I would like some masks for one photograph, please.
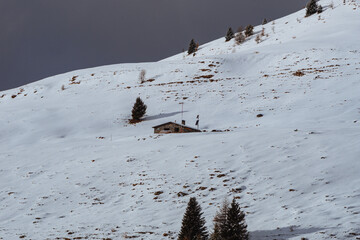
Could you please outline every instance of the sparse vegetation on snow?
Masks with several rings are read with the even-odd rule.
[[[76,71],[59,75],[0,93],[0,212],[0,239],[177,239],[189,198],[196,198],[206,221],[205,228],[213,230],[213,219],[224,198],[235,199],[246,216],[247,230],[251,240],[296,239],[327,240],[332,239],[355,239],[359,237],[360,190],[359,186],[360,126],[359,92],[360,44],[357,40],[360,27],[359,1],[334,0],[332,9],[330,0],[322,0],[317,3],[325,8],[321,15],[306,17],[306,9],[264,25],[253,27],[254,35],[265,33],[258,45],[253,35],[236,45],[236,39],[225,43],[223,37],[198,48],[195,55],[184,52],[155,63],[120,64]],[[153,126],[172,121],[182,122],[182,113],[187,125],[194,127],[199,114],[202,133],[153,135]],[[138,95],[148,107],[141,124],[129,124],[130,112]],[[146,70],[146,83],[139,85],[139,71]]]

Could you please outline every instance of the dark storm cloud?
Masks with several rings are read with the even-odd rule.
[[[198,42],[203,43],[223,36],[230,25],[235,29],[240,25],[259,24],[263,18],[274,19],[301,9],[305,5],[305,0],[51,0],[0,0],[0,90],[16,87],[46,77],[72,70],[114,63],[156,61],[174,54],[186,49],[191,38],[195,38]]]

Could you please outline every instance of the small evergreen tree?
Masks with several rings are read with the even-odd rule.
[[[197,44],[195,43],[194,39],[192,39],[189,45],[188,52],[189,55],[195,52],[196,52],[197,48]]]
[[[268,22],[269,21],[265,18],[264,17],[262,24],[263,25],[267,24]]]
[[[310,16],[316,13],[317,13],[318,9],[317,0],[311,0],[307,3],[306,8],[306,17]]]
[[[227,42],[234,38],[234,33],[231,27],[230,27],[227,32],[226,37],[225,35],[226,41]]]
[[[132,110],[132,119],[136,121],[138,121],[145,115],[147,107],[141,99],[139,96],[138,98],[137,98]]]
[[[241,211],[239,204],[236,202],[235,198],[234,198],[227,213],[227,219],[226,223],[222,236],[224,240],[248,240],[249,238],[249,234],[247,230],[247,226],[245,222],[245,213]]]
[[[252,35],[253,35],[253,31],[254,27],[252,25],[248,25],[245,29],[245,36],[248,37]]]
[[[179,235],[178,240],[207,240],[208,236],[207,231],[205,225],[205,220],[202,216],[202,210],[195,197],[191,197],[188,203],[187,208],[182,221],[182,226]]]
[[[319,14],[323,12],[323,7],[320,5],[318,5],[317,13]]]

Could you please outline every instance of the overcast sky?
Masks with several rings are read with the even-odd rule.
[[[281,17],[301,9],[305,6],[307,0],[50,0],[0,0],[0,90],[14,88],[50,76],[73,70],[91,67],[118,63],[156,61],[175,54],[187,48],[192,37],[201,44],[224,36],[229,26],[236,30],[240,25],[244,26],[250,24],[257,25],[261,23],[263,18],[274,19]]]

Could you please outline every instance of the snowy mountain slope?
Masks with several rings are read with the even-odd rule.
[[[0,239],[54,239],[59,238],[82,239],[124,239],[132,237],[136,239],[167,239],[176,238],[189,196],[196,196],[203,208],[208,227],[212,226],[211,220],[224,197],[238,197],[242,207],[247,213],[247,222],[253,239],[356,239],[360,237],[360,161],[360,99],[359,95],[360,49],[358,38],[360,27],[359,1],[334,2],[334,9],[325,7],[331,2],[321,0],[325,13],[304,18],[305,10],[264,25],[268,35],[259,45],[254,40],[256,36],[239,46],[221,39],[202,45],[196,57],[181,54],[156,63],[123,64],[76,71],[56,76],[25,86],[0,93],[0,213]],[[196,115],[200,114],[200,127],[207,132],[175,135],[155,135],[151,127],[168,121],[181,120],[180,102],[184,102],[184,116],[189,126],[194,126]],[[146,121],[133,125],[127,124],[135,98],[140,95],[148,106]],[[155,80],[140,84],[137,79],[142,68],[146,70],[146,78]],[[294,76],[299,70],[304,76]],[[255,32],[262,31],[260,26],[255,28]],[[224,132],[211,132],[214,128]]]

